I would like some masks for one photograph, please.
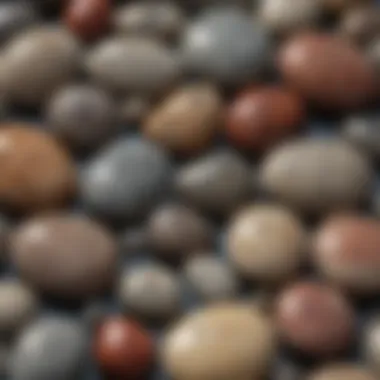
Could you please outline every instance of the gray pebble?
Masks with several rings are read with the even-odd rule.
[[[88,337],[86,331],[82,325],[75,321],[68,318],[50,317],[44,317],[28,327],[20,336],[16,344],[10,360],[10,380],[65,380],[82,379],[80,371],[88,352]]]
[[[215,80],[224,85],[240,85],[260,75],[270,62],[271,50],[271,43],[264,29],[241,9],[234,7],[222,7],[207,10],[191,23],[185,31],[181,44],[181,53],[185,67],[191,72]]]
[[[84,169],[81,178],[81,194],[85,207],[91,211],[111,219],[122,220],[139,217],[148,212],[171,188],[172,167],[165,153],[155,145],[137,138],[124,138],[112,143],[104,148]]]

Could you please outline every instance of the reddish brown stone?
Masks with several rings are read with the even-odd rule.
[[[276,320],[279,331],[284,341],[295,348],[313,356],[329,356],[337,353],[347,348],[351,342],[354,330],[354,315],[353,310],[350,305],[346,300],[339,292],[328,286],[310,282],[300,282],[283,291],[279,296],[276,307]]]
[[[227,121],[226,126],[228,138],[239,147],[246,149],[252,149],[258,151],[263,151],[290,134],[299,126],[305,115],[304,105],[301,98],[291,91],[280,87],[269,86],[260,88],[252,88],[238,96],[231,105],[227,113]]]
[[[279,54],[279,69],[285,81],[307,99],[319,106],[331,109],[344,109],[361,106],[368,102],[374,94],[375,73],[371,64],[359,51],[342,39],[330,35],[319,33],[309,33],[296,36],[285,43]]]
[[[0,165],[1,169],[0,186],[0,203],[17,211],[27,212],[58,207],[63,205],[73,194],[75,188],[76,174],[74,165],[67,153],[53,138],[29,125],[14,125],[7,124],[0,127]]]
[[[121,380],[127,380],[138,379],[148,371],[152,363],[153,355],[153,344],[149,335],[143,328],[136,323],[122,317],[113,317],[103,321],[99,328],[95,337],[94,346],[94,350],[95,358],[100,368],[109,378]]]
[[[67,25],[75,34],[84,39],[92,39],[98,37],[105,32],[109,24],[110,19],[111,7],[110,0],[70,0],[64,14],[64,20]]]

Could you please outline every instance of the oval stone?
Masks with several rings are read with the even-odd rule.
[[[314,371],[305,380],[374,380],[377,378],[369,370],[362,366],[348,363],[333,363],[325,366]]]

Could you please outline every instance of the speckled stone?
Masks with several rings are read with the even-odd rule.
[[[171,377],[180,380],[223,380],[260,378],[265,374],[274,352],[275,341],[271,323],[260,312],[245,305],[231,303],[213,306],[198,310],[186,316],[174,326],[169,331],[164,338],[162,351],[163,365]]]
[[[380,223],[377,219],[353,214],[352,215],[338,216],[332,217],[323,223],[317,231],[314,239],[313,250],[313,257],[315,266],[324,277],[330,281],[344,288],[360,295],[375,294],[380,290],[380,253],[377,247],[380,242]]]
[[[137,138],[130,138],[126,137],[114,142],[107,146],[85,167],[81,180],[81,191],[82,199],[86,208],[95,213],[116,220],[134,219],[146,213],[167,194],[171,187],[172,167],[164,151],[152,144]]]
[[[152,247],[161,256],[168,259],[177,261],[196,251],[209,248],[212,244],[214,239],[213,229],[209,222],[194,210],[182,205],[181,204],[165,204],[158,207],[151,215],[148,222],[148,231]]]
[[[362,339],[362,348],[364,353],[364,357],[367,363],[376,374],[380,377],[380,321],[378,313],[377,315],[369,320],[365,326]]]
[[[181,286],[178,278],[174,272],[160,264],[142,264],[142,265],[126,268],[122,274],[119,283],[118,294],[120,303],[126,311],[132,311],[140,317],[150,320],[166,321],[177,314],[181,308]]]
[[[174,53],[156,40],[140,37],[133,37],[115,36],[104,40],[94,47],[87,55],[85,65],[89,74],[94,81],[113,91],[120,93],[131,93],[150,96],[160,94],[165,91],[174,84],[180,75],[179,61]]]
[[[369,371],[369,370],[362,366],[354,364],[348,363],[333,363],[317,369],[310,374],[305,380],[376,380],[376,376]]]
[[[296,274],[303,260],[306,236],[303,226],[296,216],[290,210],[274,204],[249,205],[235,215],[228,229],[227,238],[227,247],[229,259],[239,272],[249,279],[267,282],[276,282],[286,280]]]
[[[170,95],[149,114],[143,126],[143,132],[146,137],[167,149],[176,153],[183,154],[193,154],[203,150],[210,145],[215,137],[222,122],[223,105],[219,92],[213,86],[203,83],[189,84],[179,89]]]
[[[6,44],[4,52],[4,66],[7,94],[12,101],[29,106],[36,106],[47,100],[54,91],[69,81],[72,80],[78,69],[81,55],[81,50],[76,40],[69,32],[62,28],[55,26],[41,26],[27,30],[22,33],[17,35]]]
[[[25,222],[18,227],[11,236],[10,251],[11,260],[20,276],[40,291],[55,297],[73,299],[81,299],[93,296],[103,292],[110,284],[116,268],[116,245],[113,237],[104,227],[84,216],[64,214],[56,214],[36,217]]]
[[[175,184],[176,191],[182,199],[203,211],[222,216],[228,215],[241,205],[255,190],[251,180],[252,176],[249,165],[245,160],[232,150],[224,149],[220,149],[206,154],[182,166],[176,173]]]
[[[307,213],[318,214],[325,212],[356,207],[370,195],[372,182],[372,171],[369,163],[366,158],[346,142],[338,139],[312,138],[302,138],[287,143],[271,151],[263,161],[260,170],[259,182],[264,190],[275,197]]]
[[[71,380],[77,376],[84,376],[81,370],[87,355],[88,343],[89,338],[85,329],[80,323],[72,319],[61,317],[43,317],[27,327],[22,333],[17,340],[10,359],[10,378],[13,380]]]
[[[48,134],[40,131],[32,125],[26,124],[2,124],[0,130],[0,165],[2,172],[0,183],[0,202],[5,206],[16,211],[27,212],[60,207],[66,203],[74,195],[76,184],[76,169],[67,152]]]
[[[285,343],[309,355],[317,357],[329,357],[348,349],[354,337],[355,316],[353,308],[343,296],[342,294],[327,285],[309,282],[298,282],[285,289],[279,294],[275,311],[277,327],[282,338]]]
[[[185,30],[181,44],[181,50],[184,64],[188,71],[216,81],[224,85],[240,85],[258,76],[267,68],[271,53],[271,42],[263,28],[257,23],[242,9],[235,7],[217,7],[207,10],[200,14]]]
[[[46,111],[47,128],[56,135],[61,138],[70,146],[76,149],[90,149],[95,148],[102,144],[108,139],[116,133],[117,129],[117,109],[111,97],[104,91],[96,87],[89,85],[70,85],[59,90],[49,101]]]

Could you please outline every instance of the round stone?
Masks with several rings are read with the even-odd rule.
[[[222,117],[223,107],[219,92],[213,86],[202,83],[188,85],[179,89],[170,95],[149,114],[143,126],[143,132],[146,137],[167,149],[176,153],[189,154],[196,153],[203,150],[211,144],[213,139],[216,135],[222,121]]]
[[[303,101],[293,92],[285,88],[270,86],[265,87],[251,88],[238,95],[229,107],[227,113],[226,132],[228,139],[238,147],[241,148],[255,151],[260,153],[270,148],[277,143],[294,133],[303,121],[305,117],[306,112]]]
[[[275,340],[271,323],[260,312],[245,305],[237,304],[221,304],[201,309],[186,316],[173,327],[164,338],[162,352],[163,366],[172,378],[179,380],[215,380],[248,379],[259,378],[265,374],[274,353]]]
[[[13,380],[72,380],[76,376],[80,376],[83,363],[86,360],[89,342],[86,330],[81,324],[72,319],[60,317],[45,317],[38,320],[26,328],[19,337],[11,354],[10,363],[10,378]]]
[[[269,204],[247,206],[234,217],[228,229],[227,238],[228,257],[237,270],[249,279],[267,282],[276,282],[286,280],[297,272],[303,260],[305,245],[306,234],[302,225],[298,218],[288,210],[278,205]]]
[[[167,194],[171,187],[172,167],[164,151],[150,143],[140,139],[126,137],[112,143],[104,148],[84,169],[81,182],[81,189],[83,204],[92,212],[114,220],[122,220],[140,217],[146,213]]]
[[[375,90],[375,74],[371,64],[361,52],[339,37],[320,33],[305,33],[293,37],[282,46],[278,61],[279,69],[285,81],[302,95],[313,103],[324,108],[335,109],[345,109],[356,108],[364,105],[373,97]]]
[[[371,372],[364,367],[355,364],[347,363],[333,363],[320,368],[311,373],[307,378],[307,380],[374,380],[377,378]]]
[[[259,23],[254,22],[250,16],[241,8],[231,7],[215,7],[203,12],[193,21],[189,24],[184,33],[181,43],[181,52],[184,64],[187,70],[198,75],[214,80],[223,85],[241,85],[257,77],[267,68],[271,55],[271,43],[266,32]]]
[[[3,69],[5,73],[6,90],[9,97],[12,101],[30,106],[37,106],[47,100],[53,92],[66,83],[71,80],[76,73],[80,62],[81,51],[75,38],[66,30],[55,26],[41,26],[26,31],[12,38],[5,47],[4,53],[4,65]]]
[[[49,130],[62,139],[70,146],[76,149],[89,149],[97,147],[112,136],[117,130],[117,110],[111,97],[101,89],[90,85],[72,85],[60,89],[50,100],[47,106],[46,113],[46,119]]]
[[[104,40],[88,53],[85,65],[88,72],[94,81],[107,88],[118,93],[130,93],[149,96],[160,94],[165,91],[175,83],[180,74],[180,69],[178,59],[174,53],[156,40],[140,37],[115,36]]]
[[[245,160],[236,153],[231,150],[225,149],[219,149],[194,160],[186,164],[177,171],[175,181],[176,192],[182,199],[203,211],[209,212],[216,215],[228,215],[237,208],[250,196],[254,189],[251,183],[251,173],[249,165]]]
[[[177,204],[166,204],[162,205],[153,212],[148,221],[148,231],[152,247],[162,256],[167,259],[176,261],[185,257],[190,254],[200,250],[209,248],[212,244],[214,239],[213,229],[207,220],[195,211],[185,206]]]
[[[2,172],[0,183],[0,203],[7,207],[16,211],[27,212],[59,207],[66,203],[74,194],[76,186],[76,169],[67,152],[49,135],[28,124],[2,124],[0,131],[0,165]]]
[[[338,291],[326,285],[309,282],[299,282],[292,285],[281,292],[278,298],[275,312],[277,327],[281,336],[285,343],[309,355],[319,357],[328,357],[346,350],[350,345],[354,336],[355,317],[354,311],[349,303]]]
[[[122,273],[118,288],[119,299],[121,304],[125,310],[129,310],[141,317],[152,320],[164,321],[174,316],[180,310],[181,294],[181,286],[179,282],[179,278],[170,269],[158,264],[143,264],[138,266],[128,268]]]
[[[374,218],[350,215],[332,217],[322,224],[316,234],[313,246],[313,255],[314,263],[320,273],[330,281],[345,289],[349,290],[360,295],[375,294],[380,290],[380,253],[377,247],[380,242],[380,222]]]
[[[209,302],[232,299],[238,294],[238,282],[236,276],[231,267],[227,265],[224,261],[206,254],[200,254],[190,258],[185,264],[184,273],[186,278],[194,292],[204,301]]]
[[[110,284],[114,274],[116,263],[116,244],[111,234],[102,226],[84,216],[63,214],[56,214],[36,217],[21,224],[11,236],[11,247],[10,251],[11,259],[21,277],[26,280],[38,290],[49,295],[60,298],[81,299],[96,295],[104,291]]]
[[[264,191],[302,211],[314,214],[356,207],[371,194],[372,172],[369,162],[356,150],[346,142],[338,139],[312,138],[301,138],[287,143],[271,151],[263,161],[260,169],[259,182]]]
[[[104,320],[99,327],[95,336],[93,349],[96,361],[102,372],[106,375],[112,378],[133,379],[140,378],[147,373],[153,362],[153,343],[147,331],[137,323],[122,317],[114,317]]]
[[[363,344],[364,356],[366,360],[371,367],[377,375],[380,375],[380,321],[378,316],[369,321],[369,323],[365,326],[363,336]]]

